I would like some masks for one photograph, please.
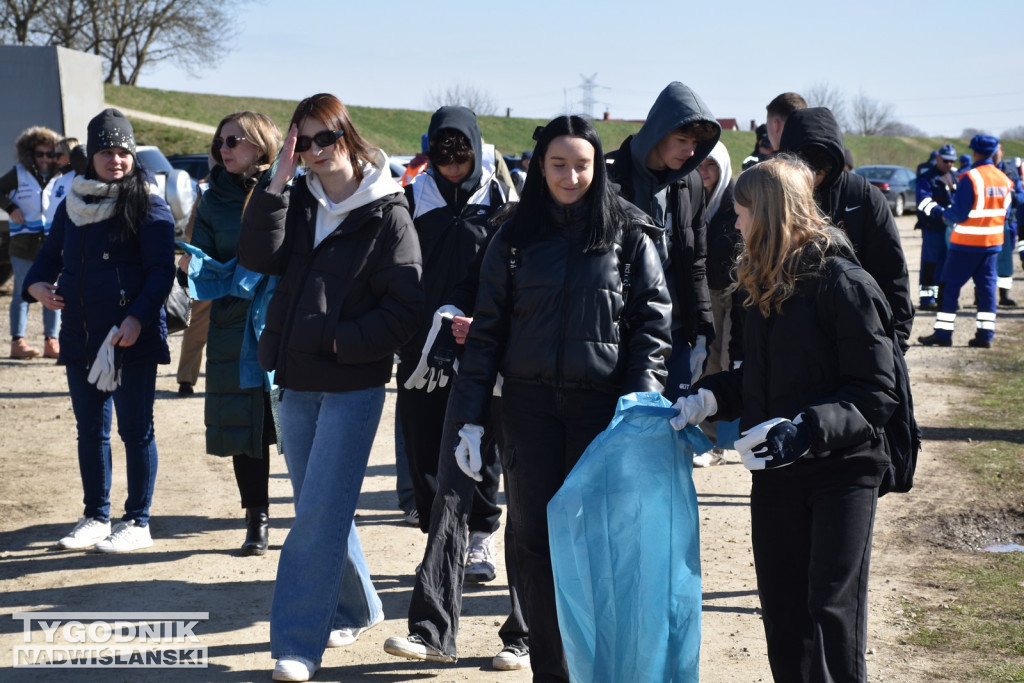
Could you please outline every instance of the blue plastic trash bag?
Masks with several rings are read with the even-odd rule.
[[[692,474],[692,457],[713,447],[709,439],[693,425],[677,433],[668,422],[676,413],[667,399],[653,392],[630,394],[619,399],[616,413],[608,428],[592,442],[547,507],[551,555],[555,582],[558,619],[572,682],[621,681],[698,682],[701,602],[698,509]]]

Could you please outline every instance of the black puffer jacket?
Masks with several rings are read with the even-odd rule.
[[[881,431],[898,404],[894,384],[894,362],[890,310],[882,292],[868,273],[857,265],[851,246],[841,234],[834,232],[836,240],[823,265],[807,263],[797,283],[796,293],[784,302],[780,312],[764,317],[756,307],[748,310],[745,325],[745,360],[741,368],[702,378],[692,389],[710,389],[718,401],[718,412],[712,419],[729,420],[739,417],[741,432],[776,417],[792,419],[802,412],[812,432],[811,453],[788,467],[753,473],[760,477],[810,477],[877,485],[888,463]]]
[[[253,271],[282,277],[268,307],[266,326],[259,343],[259,360],[263,369],[275,371],[275,383],[285,388],[306,391],[349,391],[384,385],[391,379],[394,353],[415,333],[423,314],[420,250],[404,197],[400,192],[373,201],[352,211],[330,235],[314,248],[314,230],[318,205],[308,188],[304,176],[278,196],[267,191],[267,180],[255,187],[243,216],[238,248],[239,263]]]
[[[644,217],[631,207],[633,222],[611,250],[585,253],[588,206],[562,210],[550,204],[546,215],[557,226],[549,238],[529,244],[513,252],[508,241],[508,223],[501,227],[488,247],[483,261],[473,323],[463,354],[448,417],[454,421],[481,425],[496,377],[500,371],[506,381],[602,392],[619,395],[635,391],[661,391],[666,377],[665,361],[670,351],[670,301],[655,245],[640,227]],[[623,300],[624,264],[630,264],[628,299]]]
[[[825,151],[835,163],[834,169],[815,190],[816,202],[831,222],[848,235],[861,265],[874,279],[884,293],[892,312],[897,333],[906,349],[913,322],[914,310],[910,295],[908,270],[898,231],[884,195],[861,176],[844,170],[844,146],[842,134],[832,112],[826,108],[810,108],[793,112],[786,122],[780,142],[780,151],[798,153],[810,147],[818,147]]]

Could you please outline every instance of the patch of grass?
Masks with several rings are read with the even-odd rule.
[[[929,572],[926,579],[936,585],[948,588],[957,597],[951,602],[942,606],[916,604],[905,601],[903,607],[904,615],[914,623],[916,628],[910,640],[912,644],[933,650],[956,653],[960,661],[977,665],[968,677],[957,680],[988,681],[1024,681],[1024,620],[1024,554],[990,554],[976,563],[939,567]]]

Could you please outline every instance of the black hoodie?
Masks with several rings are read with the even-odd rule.
[[[913,322],[914,310],[910,295],[908,270],[898,231],[884,195],[861,176],[844,170],[844,146],[842,134],[832,112],[826,108],[809,108],[795,111],[787,119],[780,142],[780,151],[803,155],[811,146],[823,149],[834,162],[834,167],[815,190],[815,197],[820,209],[828,216],[834,225],[845,231],[853,245],[860,264],[875,279],[891,307],[896,330],[905,351]]]
[[[418,332],[401,352],[403,358],[408,354],[411,368],[416,365],[436,310],[447,302],[454,288],[467,274],[478,252],[485,244],[495,228],[489,224],[490,218],[503,207],[507,197],[494,175],[493,147],[483,145],[475,114],[467,107],[447,106],[439,109],[432,116],[428,130],[428,139],[432,140],[442,128],[455,130],[466,136],[473,150],[473,161],[469,175],[458,184],[450,182],[431,166],[406,187],[406,195],[419,239],[423,265],[423,284],[426,302],[425,315]]]
[[[672,82],[660,93],[641,129],[624,141],[619,149],[606,155],[609,180],[617,184],[623,197],[652,217],[658,226],[666,228],[668,243],[663,254],[666,279],[672,299],[672,330],[680,333],[692,346],[699,334],[705,336],[709,346],[715,334],[705,270],[706,250],[706,219],[704,215],[704,193],[701,177],[696,169],[712,150],[720,138],[720,126],[707,106],[696,93],[680,82]],[[684,125],[695,122],[708,122],[717,129],[717,134],[698,145],[696,152],[679,170],[656,174],[646,167],[646,157],[663,137]]]

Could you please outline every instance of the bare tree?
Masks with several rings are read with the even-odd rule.
[[[883,135],[892,125],[896,123],[893,105],[875,100],[861,92],[851,101],[850,132],[860,135]]]
[[[1002,132],[1001,138],[1005,139],[1024,140],[1024,125],[1019,125]]]
[[[985,135],[988,133],[984,130],[975,128],[968,127],[963,129],[961,135],[962,138],[968,139],[972,138],[976,135]]]
[[[847,116],[845,95],[836,87],[826,82],[817,82],[804,90],[803,95],[809,107],[825,107],[831,110],[835,118],[842,128],[847,129],[846,120]]]
[[[465,106],[479,116],[486,115],[496,115],[498,106],[488,92],[477,87],[456,82],[441,90],[432,90],[427,93],[426,102],[429,109],[437,109],[443,106]]]
[[[55,45],[97,54],[104,59],[106,72],[105,82],[136,85],[142,70],[158,62],[171,61],[195,76],[201,67],[216,63],[224,55],[224,49],[237,34],[234,21],[237,8],[249,0],[2,0],[4,4],[0,7],[0,39],[10,34],[21,44]],[[216,27],[216,41],[211,40],[210,27]]]
[[[908,137],[926,137],[926,133],[921,129],[909,124],[899,121],[892,121],[880,135]]]
[[[5,43],[9,40],[15,44],[23,45],[30,44],[30,35],[31,27],[38,18],[47,11],[48,3],[44,0],[4,0],[0,6],[0,37]]]

